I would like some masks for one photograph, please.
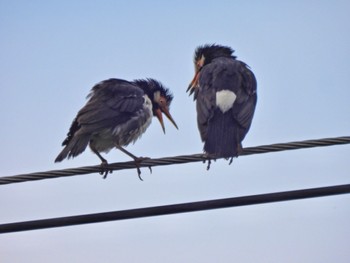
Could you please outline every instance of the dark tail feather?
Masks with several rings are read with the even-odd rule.
[[[86,148],[90,140],[90,136],[75,136],[77,137],[73,137],[71,141],[68,144],[60,153],[57,157],[56,156],[55,162],[60,162],[66,158],[69,157],[67,158],[75,157],[83,152]]]
[[[218,111],[210,121],[208,128],[207,135],[204,146],[204,150],[207,154],[212,155],[218,158],[222,158],[237,157],[238,155],[239,147],[241,142],[237,140],[239,140],[237,123],[232,119],[232,113],[228,112],[224,114]]]

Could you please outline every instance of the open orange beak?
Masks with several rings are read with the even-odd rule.
[[[165,135],[165,128],[162,115],[163,112],[166,116],[174,126],[178,129],[178,127],[171,115],[167,107],[164,107],[156,109],[155,114],[156,112],[156,117],[157,117],[160,123],[164,133]]]
[[[195,75],[189,86],[186,91],[186,92],[190,91],[190,94],[188,95],[192,95],[192,93],[196,90],[194,89],[198,88],[199,76],[200,70],[198,70],[195,74]]]

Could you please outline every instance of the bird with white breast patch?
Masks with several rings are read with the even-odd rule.
[[[209,45],[199,46],[195,51],[194,59],[195,69],[195,75],[187,90],[192,94],[194,93],[194,100],[196,100],[197,118],[197,123],[201,138],[204,143],[204,151],[209,159],[224,158],[230,158],[237,157],[242,151],[242,142],[250,128],[252,121],[257,101],[257,83],[254,74],[245,63],[236,59],[236,56],[232,55],[234,51],[229,47],[213,44]]]

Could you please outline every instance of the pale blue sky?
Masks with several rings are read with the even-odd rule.
[[[185,91],[193,76],[193,52],[197,45],[215,43],[232,46],[237,56],[251,67],[258,81],[258,103],[252,127],[243,144],[248,146],[300,140],[350,135],[350,51],[350,1],[95,1],[0,1],[0,96],[1,176],[99,164],[99,159],[88,150],[77,158],[56,165],[53,161],[61,149],[61,144],[76,113],[85,104],[85,97],[93,85],[102,80],[113,77],[131,80],[136,78],[151,77],[159,80],[173,91],[175,97],[170,110],[180,129],[178,131],[166,121],[166,136],[155,119],[141,139],[126,149],[140,156],[158,157],[197,153],[203,148],[196,125],[195,104]],[[86,262],[287,262],[348,262],[350,255],[350,195],[332,197],[141,219],[0,235],[0,262]],[[143,168],[143,182],[139,181],[135,171],[114,172],[106,181],[97,174],[0,186],[0,223],[22,221],[221,198],[332,185],[349,183],[349,146],[336,146],[236,158],[230,167],[223,159],[213,163],[210,171],[201,163],[153,168],[153,175]],[[106,157],[109,162],[125,161],[130,159],[114,149]]]

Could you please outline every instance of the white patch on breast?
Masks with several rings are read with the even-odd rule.
[[[220,108],[220,110],[224,113],[231,109],[237,97],[235,93],[229,90],[223,90],[216,92],[216,106]]]
[[[152,108],[152,103],[148,96],[146,95],[142,96],[144,97],[145,101],[143,105],[146,110],[148,110],[150,114],[152,114],[152,110],[153,106]]]

